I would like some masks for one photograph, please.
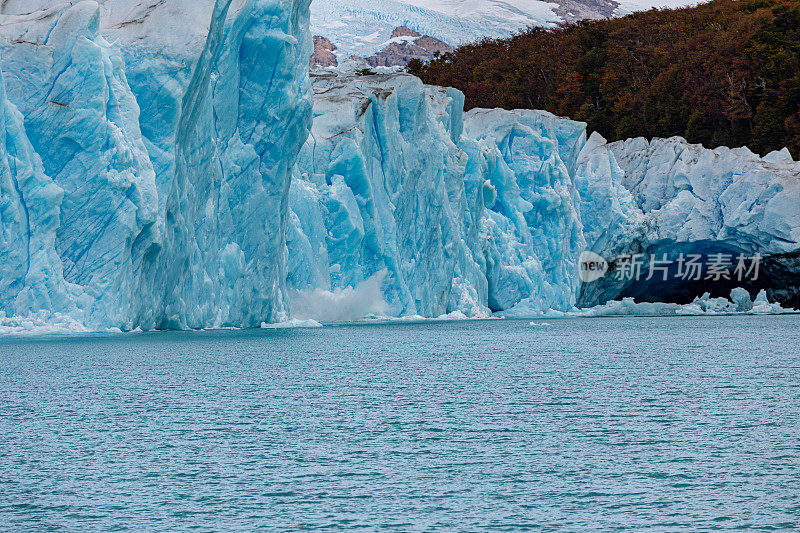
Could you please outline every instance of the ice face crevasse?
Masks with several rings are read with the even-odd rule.
[[[40,46],[20,44],[10,48],[4,63],[12,74],[10,96],[16,100],[25,118],[25,126],[32,145],[42,160],[45,172],[64,191],[56,233],[55,246],[62,263],[64,281],[82,289],[75,304],[85,313],[83,320],[90,323],[128,322],[138,304],[128,297],[119,297],[136,291],[137,269],[141,262],[134,244],[150,238],[157,210],[153,170],[140,136],[136,101],[126,82],[121,54],[99,34],[99,8],[95,2],[80,2],[61,13]]]
[[[289,318],[284,292],[285,268],[285,239],[288,216],[288,192],[295,155],[305,138],[310,124],[310,112],[305,69],[311,43],[303,29],[308,19],[308,2],[291,3],[266,1],[245,3],[234,12],[230,1],[216,3],[208,39],[184,95],[175,140],[175,178],[166,200],[164,250],[156,284],[167,289],[162,327],[247,326]]]
[[[472,251],[477,245],[477,213],[482,208],[480,190],[484,181],[479,177],[465,179],[467,156],[457,145],[459,131],[463,96],[456,91],[424,87],[418,79],[407,75],[366,77],[318,73],[315,77],[315,118],[311,136],[302,151],[291,193],[293,223],[288,241],[290,256],[289,285],[294,289],[339,289],[354,286],[385,271],[384,294],[391,314],[437,316],[458,310],[474,315],[486,315],[487,286]]]
[[[22,114],[7,100],[2,73],[0,73],[0,314],[15,316],[31,313],[60,311],[68,306],[68,297],[63,280],[61,260],[56,252],[55,244],[63,192],[45,173],[40,159],[35,152],[25,132]]]
[[[46,256],[49,234],[55,233],[52,269],[38,302],[61,302],[53,310],[69,312],[92,328],[251,326],[285,317],[285,233],[290,170],[309,127],[310,111],[306,58],[311,54],[307,0],[289,2],[272,0],[139,3],[86,1],[57,6],[8,1],[2,14],[3,62],[9,97],[21,111],[31,148],[26,164],[37,179],[53,178],[48,218],[29,224],[31,248],[40,248]],[[2,302],[18,301],[25,294],[16,269],[14,275],[2,273]],[[10,243],[8,254],[21,257],[22,243]],[[24,314],[37,308],[32,304],[7,311]],[[13,193],[18,198],[29,194],[28,206],[37,198],[28,190]],[[6,119],[6,139],[19,137]],[[63,263],[63,280],[56,272]]]

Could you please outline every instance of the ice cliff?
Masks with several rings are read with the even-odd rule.
[[[309,0],[202,0],[92,1],[6,0],[0,12],[0,317],[17,324],[64,324],[86,329],[251,327],[296,318],[360,319],[363,315],[482,317],[504,310],[515,316],[573,309],[628,297],[688,303],[708,290],[700,285],[621,282],[611,276],[590,285],[578,279],[579,256],[588,249],[610,259],[628,253],[760,253],[766,256],[762,280],[746,288],[797,306],[800,238],[800,164],[781,151],[761,158],[744,149],[709,151],[679,139],[607,143],[580,123],[535,111],[475,110],[463,113],[464,95],[454,90],[426,86],[409,74],[318,71],[310,78]]]
[[[289,236],[290,286],[301,291],[314,286],[333,289],[354,286],[385,271],[384,290],[392,314],[412,314],[436,316],[458,309],[473,314],[486,313],[487,286],[473,250],[481,245],[478,236],[485,185],[480,175],[467,175],[468,156],[458,148],[463,97],[456,92],[423,87],[419,80],[410,76],[353,77],[321,74],[316,76],[313,131],[300,156],[297,179],[292,183],[291,204],[295,215]]]
[[[793,161],[787,150],[772,153],[762,158],[745,148],[708,150],[679,138],[653,140],[635,139],[610,144],[598,143],[620,166],[611,173],[624,191],[626,205],[622,211],[626,216],[611,231],[612,238],[590,244],[589,248],[610,258],[639,253],[645,257],[674,259],[680,255],[695,255],[703,258],[726,257],[735,262],[737,257],[764,256],[758,278],[742,285],[754,294],[766,289],[772,299],[800,308],[800,163]],[[616,276],[608,276],[602,280],[582,287],[578,303],[589,306],[620,297],[647,298],[657,297],[660,301],[671,302],[684,300],[713,289],[718,297],[743,284],[737,279],[682,281],[673,276],[667,284],[658,276],[651,282],[619,281]]]
[[[0,22],[3,39],[2,66],[6,91],[2,98],[4,124],[1,255],[5,257],[0,294],[0,312],[13,316],[32,312],[67,314],[94,328],[255,326],[288,317],[283,281],[286,268],[284,245],[288,216],[288,189],[295,158],[308,133],[311,103],[306,67],[311,52],[308,0],[189,0],[130,2],[120,0],[67,2],[4,1]]]
[[[679,139],[609,143],[596,134],[587,137],[586,125],[538,111],[476,110],[463,114],[463,97],[458,91],[426,87],[409,75],[387,73],[369,75],[322,71],[314,74],[315,116],[311,136],[302,150],[291,192],[292,222],[289,234],[289,287],[296,293],[345,290],[383,274],[383,294],[392,315],[447,315],[482,316],[507,309],[518,315],[569,311],[577,305],[590,306],[621,298],[686,303],[710,290],[717,298],[744,284],[754,295],[764,289],[782,302],[797,305],[800,239],[800,166],[783,151],[761,158],[746,149],[707,150]],[[765,255],[760,280],[749,284],[735,280],[659,282],[647,279],[647,261],[654,257],[699,254],[706,258],[716,253]],[[580,282],[578,271],[579,256],[588,249],[610,260],[629,254],[643,255],[642,280],[617,280],[615,274],[591,284]]]

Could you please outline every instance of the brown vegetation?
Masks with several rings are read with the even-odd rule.
[[[591,129],[613,140],[638,136],[665,137],[679,135],[708,147],[745,145],[761,154],[787,146],[797,159],[800,154],[800,0],[716,0],[696,7],[676,10],[655,10],[610,20],[583,22],[552,29],[533,29],[511,38],[470,44],[427,64],[414,62],[408,68],[427,83],[457,87],[466,94],[468,107],[536,108],[586,121]]]

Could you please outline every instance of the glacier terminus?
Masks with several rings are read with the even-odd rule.
[[[703,296],[699,284],[638,282],[607,277],[590,285],[579,280],[579,257],[588,250],[610,260],[628,254],[674,257],[679,254],[764,256],[760,279],[745,287],[757,302],[734,290],[734,311],[767,305],[765,298],[800,307],[800,166],[786,150],[761,157],[746,148],[708,150],[679,138],[608,142],[581,123],[538,111],[464,110],[464,95],[454,89],[426,86],[412,75],[388,71],[308,70],[312,50],[309,0],[87,0],[81,1],[7,0],[0,19],[0,323],[60,325],[92,331],[256,327],[308,313],[314,296],[365,300],[364,313],[394,317],[483,317],[566,313],[630,297],[666,302]],[[730,279],[712,297],[698,300],[702,308],[741,285]]]

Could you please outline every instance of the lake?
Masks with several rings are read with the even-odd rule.
[[[336,326],[314,329],[139,334],[0,340],[0,529],[61,530],[228,530],[261,528],[279,531],[316,529],[469,530],[655,530],[800,529],[800,316],[753,316],[547,320],[535,322],[503,320]]]

